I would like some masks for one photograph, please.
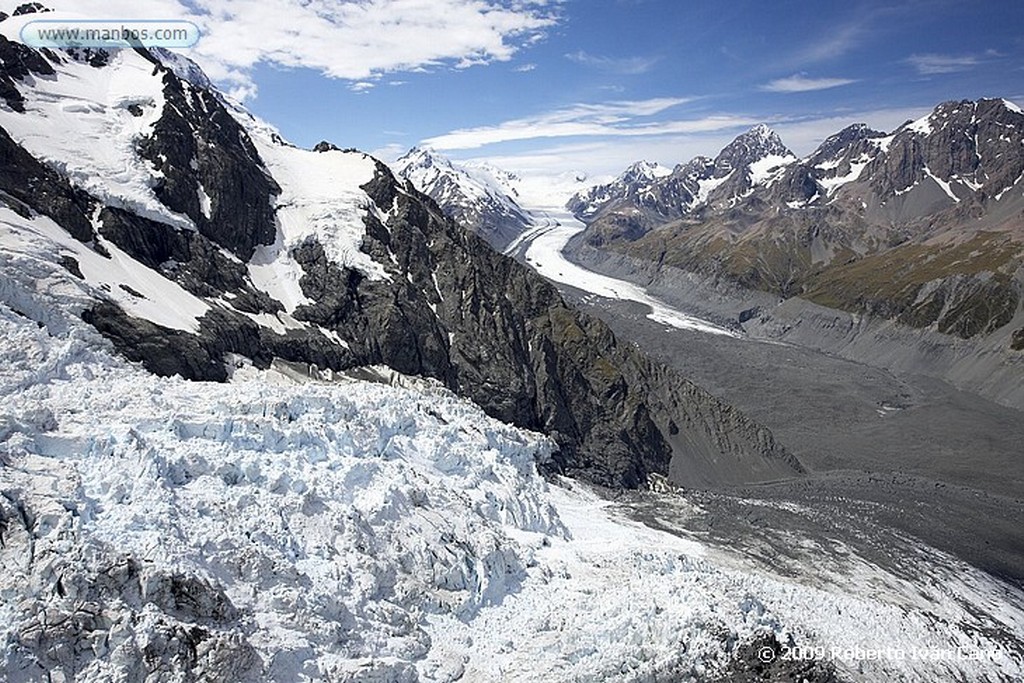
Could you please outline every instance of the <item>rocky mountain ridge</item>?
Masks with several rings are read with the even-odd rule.
[[[655,181],[668,175],[673,171],[653,162],[643,160],[634,163],[610,183],[596,185],[573,195],[566,206],[582,220],[595,215],[605,203],[616,197],[625,196],[635,197],[648,191]]]
[[[638,173],[634,164],[610,184],[595,187],[571,197],[566,206],[582,221],[589,224],[600,222],[621,226],[629,235],[637,237],[659,225],[711,207],[730,207],[757,187],[775,179],[779,172],[796,159],[773,130],[762,124],[739,136],[713,159],[700,156],[661,173]]]

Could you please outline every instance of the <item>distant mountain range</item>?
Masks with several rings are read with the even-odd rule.
[[[828,138],[810,155],[800,160],[763,124],[738,137],[714,159],[700,157],[675,167],[669,175],[638,175],[632,166],[613,184],[572,197],[568,205],[588,226],[579,244],[609,252],[786,297],[800,296],[832,308],[884,317],[914,327],[926,327],[963,338],[991,333],[1011,323],[1020,309],[1024,245],[1024,114],[1013,103],[999,99],[943,103],[927,116],[885,134],[857,123]],[[1010,335],[1008,343],[1015,349],[1024,348],[1024,327]]]
[[[1024,327],[1024,112],[1004,98],[941,103],[930,114],[887,133],[854,123],[824,140],[814,152],[799,159],[767,125],[758,125],[738,137],[713,158],[700,156],[671,168],[639,160],[613,180],[581,189],[565,205],[587,227],[566,245],[565,255],[591,270],[637,283],[670,303],[724,323],[743,326],[749,333],[807,345],[863,362],[938,376],[1011,405],[1024,405],[1020,382]],[[397,165],[398,172],[498,249],[536,220],[514,190],[524,180],[489,167],[484,173],[416,149]]]

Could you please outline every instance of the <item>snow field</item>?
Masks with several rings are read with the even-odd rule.
[[[284,304],[290,314],[301,304],[310,303],[298,284],[304,272],[291,255],[292,251],[314,236],[329,259],[340,266],[354,268],[375,280],[389,277],[382,265],[360,250],[365,230],[363,218],[368,211],[378,211],[371,199],[360,187],[373,179],[377,165],[373,159],[361,153],[336,151],[318,152],[296,148],[269,138],[263,127],[240,116],[239,121],[247,127],[262,159],[282,190],[276,201],[278,224],[278,237],[274,245],[258,248],[248,267],[253,283]]]

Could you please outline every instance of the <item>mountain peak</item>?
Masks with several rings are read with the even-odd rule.
[[[767,147],[780,148],[788,152],[779,135],[770,127],[764,123],[759,123],[737,138],[737,140],[742,139],[761,142]]]
[[[400,169],[425,169],[436,168],[446,171],[450,171],[454,170],[451,162],[447,158],[437,154],[434,150],[424,147],[414,146],[395,162],[395,166]]]
[[[671,173],[671,169],[665,167],[658,163],[645,160],[639,160],[630,165],[620,176],[619,180],[624,182],[631,183],[643,180],[653,180],[657,178],[666,176]]]
[[[716,169],[716,175],[730,172],[734,169],[748,167],[757,162],[772,157],[790,158],[794,156],[775,131],[761,122],[736,138],[719,153],[714,162]]]
[[[838,158],[849,152],[852,147],[864,140],[881,138],[886,137],[886,133],[870,128],[866,123],[855,123],[826,138],[812,154],[808,157],[813,165]]]
[[[489,242],[499,252],[531,225],[530,218],[517,203],[515,186],[518,176],[488,164],[468,164],[464,162],[454,162],[428,148],[414,147],[391,165],[397,175],[409,181],[418,189],[432,198],[445,212]]]

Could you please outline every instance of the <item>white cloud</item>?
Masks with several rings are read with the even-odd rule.
[[[463,67],[510,59],[524,45],[530,44],[557,22],[555,0],[367,0],[340,2],[333,0],[149,0],[144,4],[134,0],[55,0],[57,8],[101,17],[189,19],[201,28],[201,40],[187,55],[201,64],[211,78],[244,95],[254,92],[250,73],[260,63],[286,67],[303,67],[316,70],[329,77],[368,82],[384,74],[448,65]]]
[[[914,66],[920,74],[925,75],[945,74],[968,70],[983,63],[983,57],[976,55],[952,55],[930,54],[915,54],[908,58],[907,62]]]
[[[566,58],[576,63],[603,71],[623,75],[636,75],[646,73],[658,62],[658,58],[640,57],[641,56],[618,58],[594,55],[581,50],[574,53],[565,54]]]
[[[397,143],[388,143],[388,144],[370,151],[370,155],[387,163],[392,163],[408,151],[408,147]]]
[[[714,115],[691,119],[679,119],[648,122],[640,120],[693,100],[682,98],[655,98],[641,101],[621,101],[596,104],[579,104],[534,116],[510,120],[493,125],[462,129],[427,139],[422,144],[441,150],[472,149],[498,143],[556,138],[592,137],[627,138],[661,136],[715,131],[752,125],[758,121],[748,117],[733,115]]]
[[[798,74],[789,77],[774,80],[760,87],[760,89],[769,92],[792,93],[823,90],[846,85],[856,82],[856,79],[836,78],[809,78],[802,74]]]

